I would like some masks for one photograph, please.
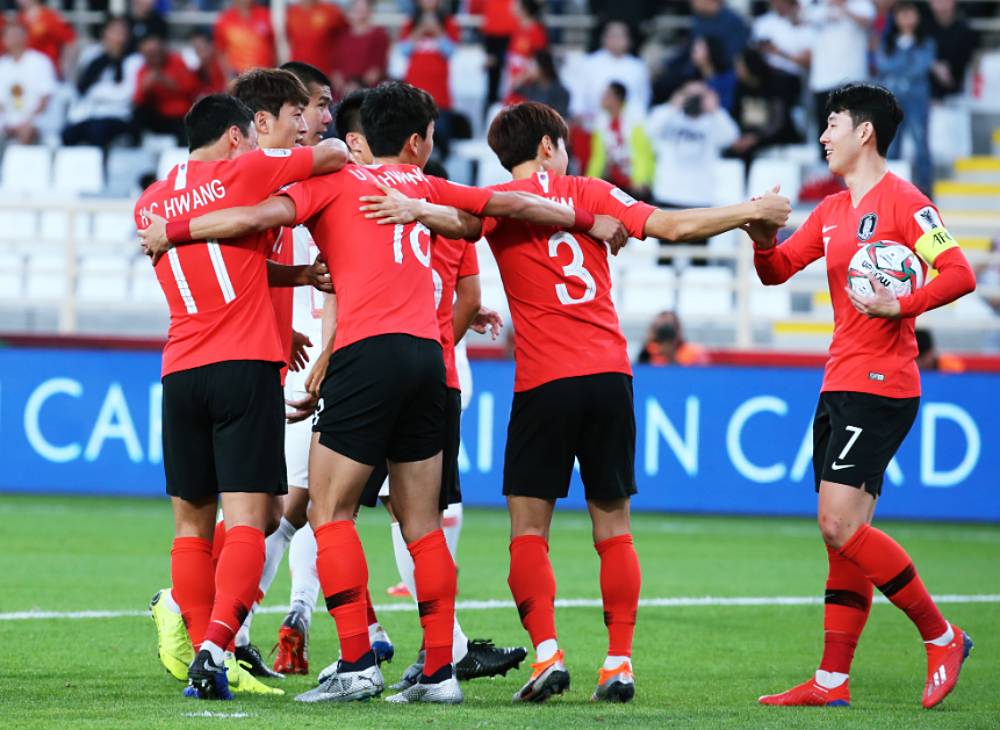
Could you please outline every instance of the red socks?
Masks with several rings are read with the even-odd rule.
[[[600,582],[604,612],[604,618],[609,637],[608,656],[631,656],[633,639],[641,582],[641,573],[638,559],[631,534],[623,534],[596,543],[595,547],[600,557]]]
[[[369,626],[379,623],[375,612],[370,591],[366,587],[366,608],[367,622]]]
[[[210,622],[204,636],[205,641],[210,641],[220,647],[227,647],[230,643],[249,612],[256,597],[265,559],[264,533],[260,530],[246,525],[238,525],[227,530],[225,544],[219,559],[215,579],[215,599]]]
[[[214,570],[212,555],[212,544],[205,539],[194,537],[176,537],[173,542],[171,557],[172,594],[175,601],[181,609],[182,616],[195,650],[199,649],[211,616],[215,593]]]
[[[862,525],[840,550],[840,555],[851,562],[896,606],[905,612],[917,628],[924,642],[935,639],[947,632],[948,626],[923,584],[905,550],[888,535],[870,525]]]
[[[214,529],[213,540],[211,546],[211,555],[213,568],[213,572],[218,564],[225,541],[226,532],[225,521],[222,520],[217,522]]]
[[[827,546],[829,570],[826,586],[824,616],[824,653],[819,666],[820,670],[848,674],[859,638],[869,615],[873,590],[873,585],[856,565],[845,558],[834,548]]]
[[[532,644],[536,647],[546,640],[556,638],[554,605],[556,584],[548,554],[548,543],[544,537],[537,535],[522,535],[512,539],[510,546],[510,569],[508,582],[524,628],[528,631]]]
[[[353,520],[340,520],[326,523],[314,531],[317,544],[317,570],[328,610],[335,620],[340,641],[342,660],[352,664],[371,651],[368,630],[366,600],[368,572],[364,551]]]
[[[452,663],[452,652],[457,574],[455,563],[448,549],[443,530],[438,529],[407,545],[414,562],[414,576],[420,620],[423,629],[425,656],[423,675],[430,676],[443,667]]]

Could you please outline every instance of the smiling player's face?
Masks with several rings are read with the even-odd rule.
[[[820,138],[820,142],[824,148],[825,155],[830,171],[837,175],[843,175],[851,169],[861,149],[863,139],[870,124],[865,122],[855,126],[853,120],[847,112],[836,112],[829,115],[827,121],[827,126]]]
[[[304,141],[309,131],[303,115],[303,107],[296,104],[284,103],[280,110],[278,117],[273,120],[268,136],[267,142],[269,147],[278,148],[291,148]]]

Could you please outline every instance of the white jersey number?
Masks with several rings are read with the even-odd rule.
[[[411,249],[418,260],[424,267],[430,267],[431,257],[431,231],[421,223],[417,223],[411,230],[408,238]],[[394,262],[400,265],[403,261],[403,240],[405,229],[404,224],[395,224],[393,234],[393,248]],[[426,234],[427,238],[426,251],[421,247],[420,240],[421,233]]]
[[[553,258],[557,257],[560,246],[565,245],[571,249],[573,258],[569,264],[562,267],[564,276],[579,279],[585,285],[585,291],[578,299],[571,296],[565,283],[555,285],[556,294],[560,302],[564,305],[574,305],[594,300],[596,293],[596,283],[591,273],[583,266],[584,256],[578,241],[570,234],[566,232],[559,232],[549,238],[549,256]]]

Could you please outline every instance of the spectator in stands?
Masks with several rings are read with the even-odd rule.
[[[512,104],[524,101],[534,101],[548,105],[557,111],[564,117],[569,117],[570,93],[560,81],[551,52],[547,50],[537,51],[534,57],[533,63],[529,65],[522,82],[513,92],[507,102]]]
[[[129,52],[135,51],[135,40],[150,35],[155,35],[167,40],[169,33],[169,28],[166,20],[157,8],[157,0],[131,0],[128,21],[130,32],[130,39]]]
[[[144,61],[138,73],[135,98],[135,120],[140,130],[160,134],[169,134],[175,137],[179,146],[186,146],[186,138],[183,121],[185,115],[197,97],[200,87],[199,79],[187,66],[179,54],[167,50],[164,40],[153,34],[139,40],[139,51]]]
[[[966,74],[978,42],[977,36],[963,17],[956,12],[956,0],[930,0],[931,16],[928,27],[929,35],[936,41],[936,55],[931,74],[932,96],[937,99],[963,92]]]
[[[895,94],[903,111],[903,120],[889,150],[889,158],[897,159],[901,158],[903,137],[908,134],[915,147],[913,182],[927,195],[931,194],[933,172],[929,146],[930,72],[935,56],[935,43],[927,34],[918,9],[912,2],[900,2],[894,9],[892,24],[882,45],[876,55],[876,66],[880,82]]]
[[[333,68],[334,49],[342,32],[347,28],[347,21],[341,8],[336,4],[322,0],[300,0],[293,4],[288,4],[286,14],[286,30],[291,60],[307,63],[327,73]]]
[[[130,37],[128,21],[121,17],[110,17],[101,30],[101,45],[93,52],[82,56],[75,88],[76,97],[69,110],[68,124],[61,135],[65,145],[93,145],[106,148],[117,138],[134,135],[132,120],[132,103],[134,95],[138,60],[127,58]]]
[[[733,115],[740,128],[740,137],[725,151],[725,156],[739,158],[749,165],[758,153],[770,146],[801,142],[801,136],[794,123],[792,111],[799,101],[799,94],[791,94],[786,79],[787,75],[769,65],[762,54],[756,50],[748,47],[735,62],[738,80]]]
[[[389,37],[383,28],[371,25],[371,0],[351,0],[347,13],[348,29],[340,36],[334,49],[332,73],[333,91],[336,98],[341,98],[358,87],[372,87],[386,78],[390,43]]]
[[[227,85],[228,79],[220,61],[210,33],[202,29],[195,28],[190,35],[190,47],[185,56],[187,63],[198,79],[199,85],[197,96],[199,98],[214,93],[225,92]]]
[[[739,129],[727,111],[721,107],[717,94],[702,81],[691,81],[677,91],[668,103],[656,107],[651,111],[645,127],[655,154],[655,171],[653,181],[653,198],[658,206],[668,208],[704,207],[714,205],[714,165],[724,150],[735,142],[739,136]],[[704,245],[707,241],[691,242]]]
[[[597,118],[594,131],[591,137],[591,151],[585,175],[601,178],[624,190],[634,197],[641,199],[649,199],[654,166],[654,156],[650,141],[644,129],[644,115],[640,112],[634,112],[627,103],[627,91],[622,83],[612,82],[606,90],[602,100],[602,110]]]
[[[28,40],[27,30],[17,22],[4,27],[3,44],[7,52],[0,59],[0,123],[3,135],[20,144],[30,144],[38,141],[44,126],[44,114],[57,84],[54,65],[46,55],[27,46]]]
[[[233,76],[255,67],[270,67],[275,65],[276,60],[274,35],[268,8],[255,5],[254,0],[232,0],[231,6],[219,15],[214,28],[215,44],[219,53],[222,64],[228,75]]]
[[[399,38],[399,50],[409,59],[404,81],[429,93],[436,103],[440,113],[435,126],[435,144],[440,147],[438,151],[442,157],[447,157],[450,138],[452,105],[449,80],[449,60],[459,40],[460,30],[454,18],[442,8],[441,0],[418,0],[413,12],[401,30]]]
[[[727,6],[723,0],[691,0],[691,9],[693,15],[691,33],[695,38],[711,38],[717,40],[721,46],[719,60],[720,65],[731,68],[737,56],[746,46],[749,39],[750,31],[742,17]]]
[[[862,80],[868,77],[867,59],[868,43],[868,32],[877,12],[871,0],[808,0],[802,15],[813,31],[809,84],[818,129],[816,137],[826,128],[825,108],[828,95],[835,88],[845,82]],[[821,159],[824,155],[823,148],[819,145]]]
[[[617,81],[625,86],[628,98],[636,110],[644,112],[648,109],[651,89],[648,68],[644,62],[629,52],[631,42],[628,26],[622,21],[612,21],[607,24],[602,34],[601,48],[585,57],[577,68],[572,69],[570,81],[571,101],[570,107],[572,116],[587,130],[592,129],[600,108],[601,98],[611,81]]]
[[[515,0],[514,7],[518,25],[510,40],[506,56],[504,87],[504,96],[506,101],[514,89],[521,85],[536,53],[549,47],[545,28],[541,21],[543,6],[541,0]]]
[[[726,59],[725,52],[722,42],[712,36],[690,38],[666,64],[664,68],[653,81],[653,92],[655,103],[660,103],[671,98],[678,89],[690,81],[702,81],[716,92],[722,105],[727,111],[732,109],[736,87],[736,72]]]
[[[664,311],[657,315],[651,324],[645,341],[637,359],[637,363],[657,366],[670,365],[690,366],[710,364],[710,357],[703,347],[684,341],[681,323],[676,313],[672,311]]]
[[[501,81],[506,64],[506,56],[511,38],[517,29],[518,23],[514,9],[514,0],[473,0],[471,11],[482,13],[483,21],[481,28],[486,56],[488,83],[486,105],[487,109],[500,98]]]
[[[16,22],[24,27],[28,34],[28,48],[38,51],[48,56],[59,75],[69,75],[73,65],[76,47],[76,34],[72,27],[58,11],[46,6],[39,0],[17,0],[19,11],[16,17]]]
[[[767,63],[772,70],[771,78],[772,84],[788,84],[787,96],[798,98],[802,88],[802,77],[809,64],[812,35],[809,27],[801,22],[799,0],[771,0],[770,11],[755,20],[752,30],[752,42],[762,52]]]
[[[930,330],[918,327],[915,331],[918,350],[918,354],[916,358],[916,364],[921,371],[935,371],[951,373],[965,372],[965,364],[960,357],[945,353],[939,353],[936,349],[933,336]]]

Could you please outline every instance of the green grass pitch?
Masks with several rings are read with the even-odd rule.
[[[290,696],[309,687],[314,678],[287,678],[285,698],[244,697],[225,704],[189,701],[157,662],[153,622],[144,617],[0,620],[0,727],[115,728],[207,727],[480,728],[684,727],[699,728],[1000,728],[1000,603],[944,604],[945,615],[969,631],[977,644],[955,693],[933,712],[918,705],[925,672],[924,653],[914,627],[891,605],[875,605],[852,674],[851,709],[768,709],[755,704],[757,695],[785,689],[810,675],[821,653],[821,605],[640,607],[635,646],[637,700],[626,706],[595,705],[588,701],[607,642],[599,608],[557,608],[557,626],[573,680],[570,692],[541,706],[511,706],[510,697],[527,677],[527,666],[505,678],[464,683],[466,702],[461,707],[390,706],[381,701],[347,705],[301,705]],[[166,501],[0,496],[0,614],[24,611],[142,610],[155,590],[168,584],[171,520]],[[825,576],[825,552],[811,520],[637,515],[633,531],[643,567],[643,598],[819,596]],[[882,525],[909,550],[928,587],[936,594],[1000,594],[1000,526],[888,523]],[[502,511],[468,510],[460,546],[459,600],[510,599],[507,585],[507,517]],[[598,598],[597,563],[585,514],[558,511],[550,547],[561,598]],[[360,521],[376,604],[400,602],[385,595],[384,588],[397,581],[384,513],[367,510]],[[508,645],[528,643],[512,607],[460,612],[466,634]],[[388,684],[395,681],[419,646],[417,614],[401,610],[380,616],[396,645],[397,660],[383,667]],[[314,674],[337,654],[333,620],[317,611],[310,648]],[[253,638],[266,652],[273,644],[281,614],[269,613],[256,617]],[[287,569],[283,566],[265,606],[288,602]],[[225,713],[223,717],[191,717],[204,712]]]

